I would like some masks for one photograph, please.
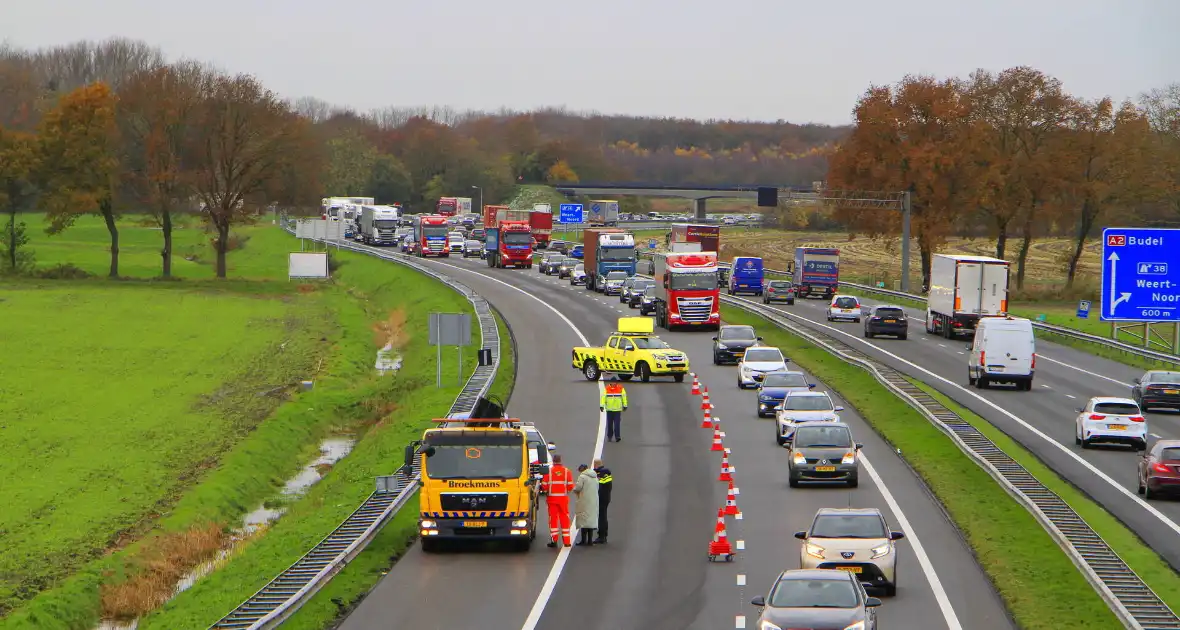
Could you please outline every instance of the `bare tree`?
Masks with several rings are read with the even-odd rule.
[[[310,122],[314,124],[318,124],[324,122],[333,116],[338,108],[330,103],[314,97],[302,97],[293,101],[291,106],[294,111],[305,118]]]
[[[159,67],[167,61],[162,51],[141,41],[122,38],[113,38],[100,42],[82,41],[62,46],[39,50],[31,54],[30,58],[43,85],[52,91],[64,93],[97,82],[102,82],[117,90],[128,78],[137,72]]]

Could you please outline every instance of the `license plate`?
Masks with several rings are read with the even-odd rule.
[[[855,574],[859,574],[863,572],[863,568],[855,566],[837,566],[836,569],[845,571],[850,572]]]
[[[854,311],[851,309],[842,309],[842,312],[845,313],[851,313]]]
[[[887,323],[896,323],[896,320],[894,319],[885,319],[884,322]]]
[[[836,470],[836,466],[818,466],[814,469],[818,472],[833,472]]]
[[[1170,389],[1168,390],[1163,390],[1163,393],[1169,395],[1173,395],[1180,394],[1180,390]]]
[[[488,521],[464,521],[462,524],[463,527],[468,528],[484,528],[488,527]]]
[[[1128,426],[1129,425],[1122,425],[1112,424],[1107,427],[1113,430],[1127,430]]]

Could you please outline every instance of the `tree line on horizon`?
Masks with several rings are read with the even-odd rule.
[[[364,113],[314,98],[282,99],[250,75],[230,74],[194,60],[169,63],[159,50],[139,41],[116,39],[31,51],[0,48],[0,210],[8,215],[0,250],[0,269],[27,270],[34,264],[18,211],[44,210],[49,232],[60,232],[85,213],[103,217],[111,235],[111,276],[118,276],[118,215],[147,212],[162,226],[162,276],[170,276],[171,224],[177,213],[199,213],[212,234],[219,278],[225,275],[225,256],[233,247],[232,228],[277,205],[294,213],[310,213],[322,196],[373,196],[381,203],[399,202],[412,210],[430,210],[441,196],[467,196],[479,186],[486,204],[509,201],[517,184],[638,181],[677,185],[757,184],[806,187],[825,179],[827,188],[911,192],[924,279],[932,256],[952,236],[996,239],[998,257],[1008,256],[1016,242],[1018,284],[1022,284],[1028,247],[1037,237],[1072,235],[1077,246],[1063,265],[1072,284],[1084,243],[1107,218],[1156,226],[1180,220],[1180,86],[1173,85],[1117,106],[1108,99],[1089,101],[1068,95],[1058,80],[1024,66],[997,73],[978,71],[965,79],[910,76],[893,86],[871,86],[855,105],[853,127],[597,115],[552,108],[526,112],[461,112],[449,107],[387,107]],[[784,228],[847,229],[873,237],[896,237],[900,232],[898,213],[861,212],[830,205],[814,209],[787,208],[767,214],[774,224]]]

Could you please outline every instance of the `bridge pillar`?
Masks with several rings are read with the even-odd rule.
[[[699,221],[703,221],[706,217],[706,199],[694,199],[694,218]]]

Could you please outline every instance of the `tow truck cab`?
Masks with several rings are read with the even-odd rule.
[[[672,348],[654,333],[654,320],[649,317],[623,317],[618,319],[617,331],[610,335],[602,347],[575,347],[572,351],[572,367],[581,371],[587,380],[596,381],[605,373],[617,374],[622,380],[631,380],[634,376],[647,383],[654,376],[671,376],[675,382],[682,382],[689,370],[689,359],[685,353]]]

